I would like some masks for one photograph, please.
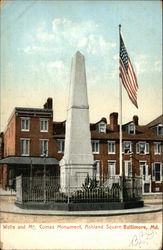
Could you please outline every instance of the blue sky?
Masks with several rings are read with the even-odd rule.
[[[41,107],[48,97],[52,97],[54,102],[54,120],[61,121],[66,119],[66,111],[68,99],[68,92],[70,80],[71,58],[78,49],[85,55],[86,65],[88,93],[90,112],[90,122],[97,122],[102,116],[108,119],[110,112],[119,111],[119,79],[118,75],[119,62],[118,58],[119,48],[119,42],[118,25],[122,24],[122,32],[127,49],[134,66],[138,80],[139,87],[138,100],[139,109],[137,110],[130,101],[124,89],[123,92],[123,123],[132,119],[133,115],[138,115],[141,124],[145,124],[161,114],[162,110],[162,76],[161,72],[162,52],[162,13],[160,1],[50,1],[40,0],[34,1],[15,0],[4,3],[1,13],[1,124],[1,131],[5,128],[9,116],[15,106],[36,107]]]

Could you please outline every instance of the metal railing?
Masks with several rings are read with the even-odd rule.
[[[124,177],[122,178],[123,190],[123,200],[125,201],[140,200],[142,197],[142,177]]]
[[[142,177],[122,177],[116,176],[105,179],[104,183],[101,183],[94,178],[92,180],[88,175],[85,179],[81,186],[71,186],[71,193],[69,187],[64,186],[64,193],[60,183],[60,176],[56,176],[46,177],[42,176],[38,177],[25,177],[19,176],[16,180],[16,194],[18,202],[26,203],[30,202],[39,203],[45,203],[52,202],[59,203],[57,202],[66,203],[82,203],[105,202],[121,202],[120,195],[123,190],[123,200],[126,201],[136,200],[140,200],[142,196]],[[73,177],[76,178],[76,176],[71,176],[71,181]],[[84,176],[81,176],[82,181]]]

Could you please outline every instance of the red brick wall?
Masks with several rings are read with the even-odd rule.
[[[151,167],[150,165],[151,169],[151,175],[152,173],[152,163],[157,162],[163,162],[163,154],[159,155],[154,154],[154,142],[151,142],[150,147],[151,151],[150,149],[151,163]],[[163,181],[161,182],[152,182],[152,192],[156,192],[160,192],[160,191],[163,192]],[[157,190],[158,188],[160,190],[158,191]]]
[[[16,130],[16,156],[20,156],[21,154],[21,138],[26,138],[30,139],[30,156],[40,156],[40,139],[47,139],[48,141],[48,156],[54,156],[54,152],[55,144],[53,137],[52,139],[53,131],[53,118],[51,117],[43,117],[45,116],[37,117],[30,117],[30,131],[21,131],[21,117],[25,117],[25,115],[18,115],[16,118],[16,125],[17,123]],[[40,132],[40,118],[44,118],[48,119],[48,132]],[[26,117],[29,117],[29,116],[26,115]]]
[[[122,165],[123,169],[123,173],[125,172],[124,169],[125,161],[130,160],[132,161],[133,170],[133,174],[136,174],[138,177],[140,174],[139,161],[146,161],[149,169],[148,171],[150,176],[152,173],[152,168],[151,170],[152,161],[160,161],[160,156],[158,156],[154,155],[153,150],[153,146],[150,145],[150,150],[151,150],[150,154],[144,155],[142,155],[136,154],[136,145],[137,141],[133,141],[132,144],[133,152],[132,156],[125,154],[123,154],[123,163]],[[116,161],[116,173],[118,176],[119,172],[119,143],[117,140],[116,145],[116,153],[114,154],[108,154],[108,145],[107,141],[102,141],[101,139],[100,143],[99,148],[100,146],[99,154],[94,154],[94,159],[96,160],[100,160],[100,166],[102,161],[103,163],[104,175],[107,176],[108,174],[108,160],[112,160]]]
[[[53,139],[54,146],[53,149],[53,155],[56,159],[60,161],[63,157],[64,155],[64,153],[58,153],[58,140],[57,139]]]
[[[5,157],[13,155],[15,155],[15,143],[16,123],[15,124],[16,119],[16,115],[14,114],[11,119],[7,127],[7,129],[4,135],[4,155]]]
[[[5,189],[7,185],[7,165],[5,164],[3,164],[2,173],[2,188]]]

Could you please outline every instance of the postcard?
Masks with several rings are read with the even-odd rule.
[[[162,1],[100,1],[88,0],[84,1],[34,0],[4,0],[0,2],[1,24],[1,66],[0,165],[1,232],[0,249],[9,250],[60,249],[64,250],[89,249],[95,250],[146,249],[157,250],[162,249],[162,218],[163,166],[162,159],[163,137],[162,93]]]

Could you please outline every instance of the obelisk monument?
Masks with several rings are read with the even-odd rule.
[[[72,60],[71,73],[71,77],[69,95],[69,99],[67,113],[66,129],[65,140],[65,148],[64,155],[60,163],[60,174],[61,191],[66,192],[72,192],[78,188],[82,188],[81,187],[87,175],[91,177],[93,176],[93,157],[91,145],[90,129],[89,114],[89,109],[87,92],[87,88],[85,66],[85,60],[83,55],[78,51],[74,56]]]

